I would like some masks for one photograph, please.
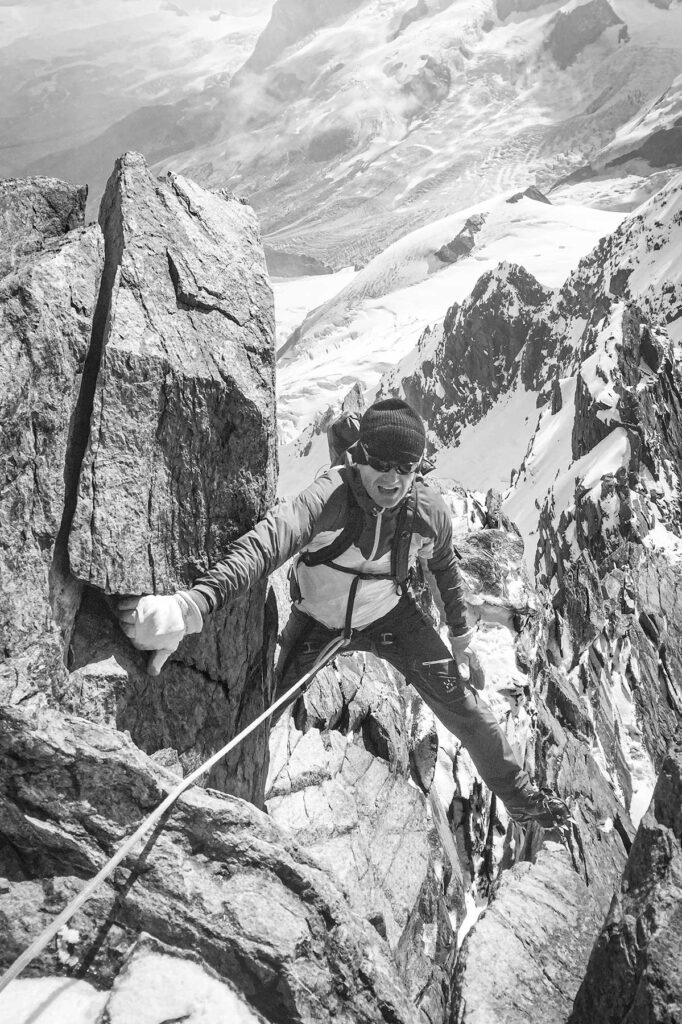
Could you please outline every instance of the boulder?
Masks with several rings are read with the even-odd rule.
[[[101,226],[62,232],[83,214],[80,191],[40,180],[2,191],[6,211],[16,202],[11,221],[15,270],[2,279],[2,492],[0,518],[3,586],[0,608],[4,661],[0,677],[3,696],[13,701],[56,702],[65,709],[128,731],[146,751],[174,749],[185,771],[196,766],[257,715],[269,697],[276,617],[261,585],[207,622],[200,639],[182,646],[157,686],[145,675],[146,657],[133,649],[118,628],[112,609],[119,595],[168,592],[187,585],[265,512],[274,498],[275,449],[273,304],[257,224],[252,210],[229,195],[210,193],[173,174],[155,182],[140,156],[128,153],[118,161],[102,203]],[[211,776],[211,785],[262,800],[266,736],[263,730]],[[20,236],[22,214],[31,193],[36,214],[26,220],[26,242]],[[43,243],[35,241],[42,209],[58,211],[45,219]]]
[[[103,987],[110,987],[141,932],[146,932],[182,957],[188,949],[220,979],[235,987],[247,1004],[274,1024],[295,1020],[321,1024],[332,1017],[344,1024],[417,1024],[425,1020],[408,998],[383,938],[352,915],[336,883],[308,852],[254,806],[239,799],[194,788],[182,796],[140,850],[136,851],[72,918],[63,942],[50,945],[27,971],[38,976],[64,970],[66,952],[71,971]],[[0,966],[5,969],[82,887],[83,881],[101,867],[133,827],[140,824],[176,782],[120,732],[48,710],[35,717],[24,709],[0,708],[0,873],[8,878],[11,891],[0,895]]]
[[[155,182],[140,155],[128,154],[118,162],[102,201],[100,219],[107,244],[107,319],[101,326],[101,364],[93,399],[93,413],[69,544],[71,570],[81,579],[107,593],[163,592],[191,579],[203,560],[216,561],[231,540],[267,510],[274,490],[274,318],[272,298],[255,216],[243,203],[211,193],[176,175]]]
[[[210,619],[200,637],[184,644],[164,673],[163,686],[150,686],[142,658],[121,639],[109,613],[112,595],[169,592],[186,585],[268,510],[274,494],[275,455],[273,306],[254,212],[234,197],[210,193],[175,175],[155,182],[140,155],[128,154],[118,162],[102,202],[100,218],[108,249],[103,288],[106,317],[97,323],[95,342],[100,348],[99,373],[91,395],[92,413],[69,540],[70,571],[88,585],[70,642],[70,677],[59,698],[70,711],[88,714],[93,692],[102,709],[95,717],[128,730],[142,749],[176,748],[185,769],[195,767],[261,711],[270,689],[268,655],[274,642],[275,620],[264,612],[264,584]],[[211,776],[211,785],[260,800],[265,737],[261,733]]]
[[[35,177],[26,179],[0,179],[0,278],[11,271],[24,258],[42,250],[48,240],[62,236],[74,229],[84,227],[87,187],[76,187],[58,179],[45,177]]]
[[[476,236],[485,224],[485,214],[475,214],[467,219],[463,227],[453,239],[436,251],[435,257],[443,263],[451,264],[470,255],[476,245]]]
[[[433,779],[438,744],[431,715],[428,731],[420,718],[421,703],[411,694],[395,671],[371,655],[340,656],[334,665],[321,671],[290,714],[283,717],[272,732],[270,746],[271,755],[266,798],[268,813],[277,824],[291,831],[342,886],[355,913],[367,920],[390,945],[413,1002],[433,1020],[442,1019],[449,999],[449,980],[455,940],[445,899],[447,856],[424,793],[411,782],[411,768],[419,782]],[[450,893],[455,915],[463,912],[463,892],[459,876],[459,889]]]

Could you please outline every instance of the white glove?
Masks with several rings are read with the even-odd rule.
[[[470,644],[474,634],[474,629],[470,628],[463,634],[455,637],[451,632],[449,638],[453,656],[457,666],[457,670],[462,682],[473,687],[477,690],[482,690],[485,685],[485,676],[476,652],[471,648]]]
[[[148,663],[147,672],[156,677],[168,658],[177,648],[185,635],[200,632],[203,626],[203,619],[200,609],[187,591],[179,591],[173,595],[150,595],[139,598],[133,597],[122,600],[118,606],[117,612],[121,628],[137,649],[153,651]]]

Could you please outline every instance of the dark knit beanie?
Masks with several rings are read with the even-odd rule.
[[[359,440],[371,455],[383,460],[397,462],[416,462],[423,456],[425,445],[425,427],[419,415],[404,401],[397,399],[388,399],[374,404],[367,409],[360,422]]]

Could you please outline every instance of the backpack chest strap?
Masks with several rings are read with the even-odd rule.
[[[352,617],[356,594],[361,580],[393,580],[404,593],[409,571],[409,559],[416,504],[416,489],[414,485],[399,511],[391,547],[391,573],[371,573],[338,564],[335,560],[358,541],[364,524],[364,513],[356,501],[350,506],[348,520],[340,534],[329,544],[315,552],[303,552],[299,559],[308,567],[324,565],[354,577],[350,587],[345,617],[344,636],[350,638],[352,631]]]

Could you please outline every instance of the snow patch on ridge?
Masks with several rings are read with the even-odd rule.
[[[513,391],[502,396],[488,413],[474,425],[467,425],[461,430],[457,447],[440,449],[435,458],[435,472],[439,477],[453,478],[470,490],[486,492],[490,486],[505,492],[510,487],[510,469],[521,463],[538,424],[537,394],[518,385]]]
[[[108,992],[99,991],[87,982],[63,977],[19,978],[12,982],[0,996],[0,1017],[9,1024],[63,1024],[67,1021],[71,1024],[96,1024],[109,996]]]

